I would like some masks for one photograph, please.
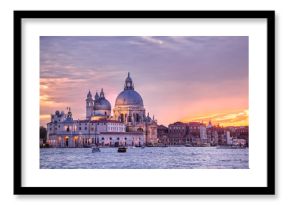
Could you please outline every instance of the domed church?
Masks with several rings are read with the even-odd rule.
[[[99,96],[97,91],[93,99],[91,92],[89,91],[87,95],[86,104],[86,120],[98,120],[102,119],[113,120],[126,124],[126,132],[142,132],[146,133],[146,142],[150,141],[154,144],[157,139],[157,121],[149,116],[149,112],[146,117],[143,100],[140,94],[135,90],[133,81],[129,72],[127,77],[126,77],[123,91],[118,95],[115,101],[115,105],[113,111],[113,116],[111,116],[111,105],[109,101],[105,97],[103,89],[101,91]]]
[[[149,113],[145,116],[145,110],[142,97],[139,93],[135,90],[133,81],[131,77],[129,72],[124,85],[124,90],[118,95],[115,102],[115,106],[113,110],[114,115],[113,118],[118,121],[124,123],[128,132],[144,132],[146,137],[146,142],[150,144],[157,144],[157,122],[154,118],[154,116],[152,120],[149,116]]]

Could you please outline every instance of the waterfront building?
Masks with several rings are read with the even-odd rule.
[[[145,137],[144,133],[140,132],[126,132],[126,128],[124,124],[120,122],[112,120],[103,119],[97,120],[73,120],[72,116],[72,112],[69,110],[68,114],[64,114],[63,120],[55,122],[51,122],[47,124],[48,135],[48,139],[50,146],[55,147],[84,147],[89,146],[93,144],[97,144],[101,146],[114,146],[123,145],[136,146],[140,146],[144,145],[145,141]],[[52,117],[53,118],[59,114],[58,110]]]
[[[222,145],[222,144],[226,144],[226,139],[224,131],[224,129],[220,127],[214,126],[210,126],[212,127],[208,127],[206,130],[208,140],[208,144],[209,142],[211,146]]]
[[[208,144],[209,143],[207,137],[206,131],[206,127],[203,125],[202,124],[199,128],[200,130],[200,135],[201,143],[204,144]]]
[[[230,131],[226,131],[226,133],[227,145],[232,145],[233,144],[233,140],[230,134]]]
[[[245,145],[248,146],[249,138],[249,127],[247,126],[240,126],[236,128],[234,133],[233,136],[238,139],[242,139],[239,141],[243,144],[247,144]]]
[[[206,128],[204,124],[199,122],[189,122],[188,124],[187,122],[188,132],[186,142],[187,144],[198,145],[206,144],[207,143]]]
[[[168,128],[166,126],[162,125],[158,125],[157,130],[157,134],[158,142],[164,145],[165,145],[169,144],[168,133]]]
[[[111,103],[105,98],[105,94],[102,88],[99,96],[97,91],[93,99],[90,89],[85,99],[86,113],[86,120],[74,120],[72,117],[72,113],[69,107],[67,113],[57,111],[51,115],[51,121],[47,125],[47,135],[48,143],[53,147],[85,147],[93,144],[97,144],[101,146],[120,146],[118,145],[132,146],[155,145],[158,143],[157,132],[157,120],[149,116],[149,113],[145,116],[145,109],[141,95],[136,91],[134,89],[133,81],[129,73],[125,81],[124,90],[116,97],[115,106],[113,110],[113,117],[111,114]]]
[[[210,121],[207,125],[202,122],[192,122],[186,123],[180,122],[176,122],[169,125],[167,129],[164,125],[158,126],[158,138],[160,143],[168,145],[181,145],[204,146],[212,146],[232,144],[234,143],[239,144],[243,146],[248,146],[248,126],[241,127],[233,126],[228,127],[224,127],[217,125],[213,125]]]
[[[169,144],[174,145],[181,145],[188,144],[196,146],[199,146],[204,145],[208,143],[207,133],[206,130],[207,130],[205,124],[198,122],[190,122],[188,123],[176,122],[174,123],[169,125],[168,128],[168,138]]]
[[[168,137],[170,145],[180,145],[185,144],[187,132],[187,127],[186,123],[179,122],[175,122],[175,123],[169,125],[168,128]]]

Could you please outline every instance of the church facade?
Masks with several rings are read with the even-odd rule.
[[[134,89],[134,84],[129,72],[125,82],[123,91],[117,96],[113,112],[111,110],[111,104],[105,97],[104,89],[101,89],[100,96],[96,91],[94,98],[89,90],[85,101],[86,111],[86,119],[82,120],[74,120],[70,109],[69,107],[67,113],[57,111],[51,115],[51,121],[47,125],[47,139],[51,147],[86,147],[95,144],[102,146],[153,146],[158,143],[157,132],[157,121],[149,116],[146,112],[141,95]]]

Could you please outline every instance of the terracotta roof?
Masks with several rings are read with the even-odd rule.
[[[189,122],[188,125],[192,125],[196,126],[205,125],[203,123],[197,122]]]
[[[169,126],[178,125],[184,125],[185,127],[186,123],[178,122],[174,122],[174,123],[169,125]]]

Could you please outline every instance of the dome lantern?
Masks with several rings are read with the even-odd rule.
[[[128,75],[125,81],[124,90],[134,90],[134,85],[132,80],[130,76],[130,72],[128,72]]]
[[[102,87],[100,94],[100,98],[105,98],[104,92]]]

